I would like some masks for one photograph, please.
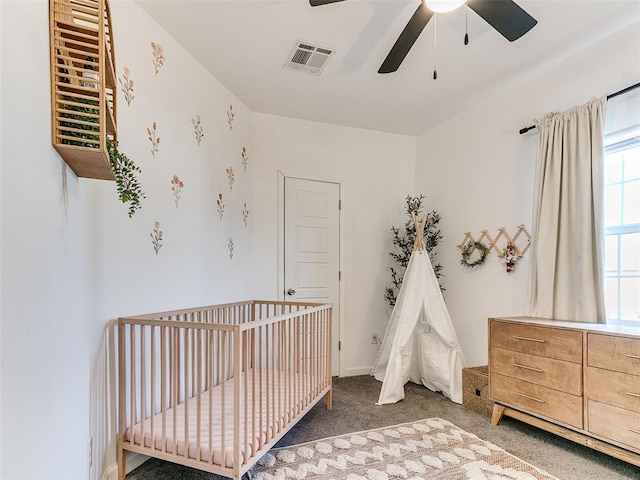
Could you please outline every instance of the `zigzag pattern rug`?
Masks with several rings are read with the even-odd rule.
[[[272,450],[264,456],[252,470],[252,480],[394,480],[398,479],[421,480],[559,480],[549,474],[519,459],[496,446],[462,430],[446,420],[432,418],[409,423],[334,437]]]

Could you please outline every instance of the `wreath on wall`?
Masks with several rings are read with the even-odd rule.
[[[470,269],[481,265],[484,263],[489,253],[489,247],[485,246],[482,242],[477,241],[473,242],[469,240],[462,248],[460,264]],[[476,249],[480,253],[477,259],[473,261],[470,261],[471,255]]]

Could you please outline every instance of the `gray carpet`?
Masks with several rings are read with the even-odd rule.
[[[525,461],[541,468],[562,480],[617,480],[640,479],[640,468],[634,466],[507,417],[503,418],[498,426],[492,427],[488,418],[452,402],[440,394],[431,392],[427,388],[409,383],[405,388],[406,398],[397,404],[381,406],[375,406],[382,384],[369,375],[334,379],[333,410],[327,411],[323,400],[303,418],[276,446],[283,446],[306,442],[317,439],[434,417],[446,419],[460,428],[494,444]],[[126,476],[127,480],[216,480],[222,477],[158,460],[151,459]]]

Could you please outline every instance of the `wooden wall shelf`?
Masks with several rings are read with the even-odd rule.
[[[107,0],[50,0],[50,41],[52,120],[52,145],[78,177],[114,180],[107,148],[107,140],[117,140],[116,108],[117,104],[115,55],[109,6]]]

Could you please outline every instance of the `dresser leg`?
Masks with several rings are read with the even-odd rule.
[[[494,404],[491,421],[491,425],[495,426],[496,425],[498,424],[502,417],[505,409],[505,407],[501,405],[495,404]]]

